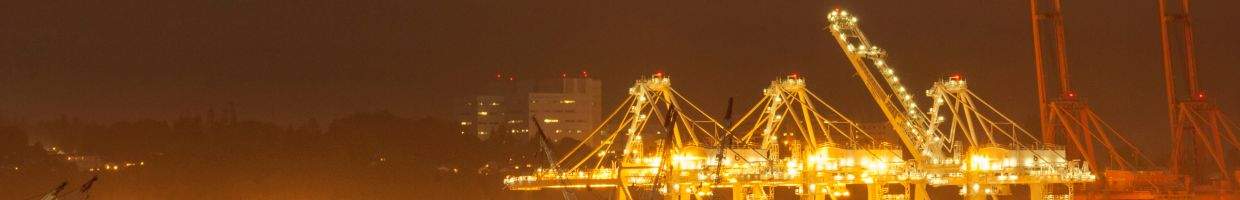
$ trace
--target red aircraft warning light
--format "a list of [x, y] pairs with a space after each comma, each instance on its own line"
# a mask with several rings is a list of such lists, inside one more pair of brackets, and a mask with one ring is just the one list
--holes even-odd
[[963, 75], [959, 73], [954, 73], [949, 76], [949, 80], [955, 81], [959, 81], [963, 79]]

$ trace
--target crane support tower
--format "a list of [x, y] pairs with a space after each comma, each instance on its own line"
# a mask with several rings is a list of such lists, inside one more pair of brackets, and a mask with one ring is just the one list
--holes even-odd
[[[1235, 134], [1240, 127], [1221, 112], [1217, 104], [1213, 103], [1198, 83], [1197, 71], [1198, 67], [1195, 55], [1193, 26], [1189, 0], [1158, 0], [1160, 35], [1162, 50], [1162, 60], [1168, 109], [1168, 116], [1172, 139], [1172, 148], [1169, 171], [1187, 176], [1192, 186], [1194, 196], [1198, 198], [1229, 199], [1237, 198], [1237, 176], [1226, 159], [1228, 152], [1234, 153], [1240, 149], [1240, 141]], [[1195, 165], [1185, 164], [1189, 162], [1200, 163]]]

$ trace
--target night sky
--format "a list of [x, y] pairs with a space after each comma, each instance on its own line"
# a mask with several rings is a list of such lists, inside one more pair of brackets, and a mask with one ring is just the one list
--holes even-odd
[[[0, 113], [10, 118], [43, 119], [64, 115], [104, 122], [153, 118], [161, 119], [196, 113], [234, 101], [242, 118], [283, 122], [300, 122], [312, 118], [324, 119], [360, 111], [387, 110], [406, 116], [447, 117], [496, 73], [513, 74], [520, 79], [551, 78], [585, 69], [604, 82], [605, 102], [616, 103], [634, 79], [661, 69], [671, 75], [676, 88], [712, 112], [721, 112], [728, 97], [738, 97], [741, 108], [757, 99], [770, 80], [793, 71], [807, 77], [812, 89], [859, 120], [874, 122], [883, 120], [835, 42], [825, 35], [826, 14], [836, 5], [858, 14], [863, 28], [874, 43], [889, 50], [890, 61], [911, 87], [925, 90], [932, 80], [954, 72], [965, 74], [975, 91], [1032, 129], [1037, 121], [1028, 2], [1023, 0], [961, 0], [937, 1], [879, 0], [861, 1], [649, 0], [604, 1], [594, 0], [496, 1], [484, 0], [420, 1], [264, 1], [240, 0], [177, 1], [11, 1], [0, 3]], [[1165, 102], [1162, 83], [1156, 5], [1154, 0], [1065, 1], [1068, 55], [1076, 89], [1105, 119], [1131, 135], [1157, 139], [1167, 135]], [[1202, 85], [1233, 119], [1240, 114], [1240, 30], [1240, 2], [1216, 0], [1193, 2]]]

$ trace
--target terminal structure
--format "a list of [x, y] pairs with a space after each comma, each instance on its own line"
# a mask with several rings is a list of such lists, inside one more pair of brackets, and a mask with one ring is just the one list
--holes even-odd
[[[1127, 139], [1102, 121], [1083, 102], [1076, 102], [1061, 75], [1065, 96], [1055, 102], [1040, 99], [1043, 121], [1039, 134], [1031, 133], [968, 88], [969, 83], [960, 75], [944, 77], [922, 92], [915, 92], [900, 82], [896, 67], [888, 63], [889, 53], [871, 42], [861, 30], [857, 17], [841, 9], [828, 14], [828, 32], [838, 43], [896, 137], [887, 140], [868, 133], [844, 113], [806, 87], [810, 80], [795, 74], [775, 79], [759, 93], [763, 97], [734, 120], [730, 107], [723, 118], [713, 118], [674, 89], [670, 76], [659, 73], [637, 80], [628, 91], [628, 96], [596, 128], [584, 135], [585, 142], [549, 161], [548, 165], [531, 174], [509, 176], [503, 181], [510, 190], [568, 190], [585, 189], [614, 191], [614, 199], [774, 199], [777, 191], [790, 191], [799, 199], [930, 199], [932, 195], [948, 191], [959, 199], [1082, 199], [1149, 198], [1172, 198], [1178, 193], [1161, 190], [1139, 190], [1137, 178], [1166, 177], [1173, 184], [1178, 176], [1165, 175], [1149, 158], [1120, 155], [1119, 147], [1140, 153]], [[1230, 132], [1230, 126], [1213, 126], [1204, 122], [1230, 123], [1214, 110], [1201, 111], [1206, 103], [1172, 101], [1174, 124], [1178, 135], [1225, 138], [1227, 142], [1240, 144]], [[1039, 26], [1037, 3], [1033, 0], [1034, 26]], [[1209, 144], [1203, 149], [1221, 152], [1222, 144]], [[1103, 147], [1103, 152], [1095, 152], [1095, 143]], [[1105, 168], [1106, 176], [1098, 175], [1099, 168]], [[1062, 73], [1066, 73], [1064, 62], [1059, 62]], [[1179, 192], [1188, 187], [1180, 183]], [[931, 102], [921, 107], [918, 102]]]

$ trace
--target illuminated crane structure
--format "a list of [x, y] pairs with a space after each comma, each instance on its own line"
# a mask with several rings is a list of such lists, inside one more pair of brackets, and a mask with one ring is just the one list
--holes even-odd
[[[845, 53], [872, 96], [913, 157], [918, 169], [930, 173], [952, 174], [960, 179], [928, 183], [932, 185], [955, 185], [961, 187], [961, 194], [969, 198], [984, 198], [1005, 191], [1009, 185], [1029, 185], [1032, 199], [1063, 198], [1070, 196], [1071, 189], [1065, 190], [1068, 194], [1056, 196], [1048, 193], [1048, 185], [1061, 184], [1070, 186], [1075, 183], [1092, 182], [1096, 177], [1087, 167], [1083, 167], [1075, 161], [1067, 162], [1064, 150], [1040, 145], [1036, 138], [968, 89], [965, 81], [958, 75], [937, 83], [925, 93], [933, 100], [932, 106], [926, 111], [919, 110], [916, 102], [895, 73], [895, 68], [886, 62], [888, 55], [885, 51], [870, 43], [860, 29], [856, 18], [845, 11], [835, 10], [828, 17], [830, 24], [828, 28]], [[925, 193], [924, 183], [915, 183], [917, 193]]]
[[[1085, 163], [1067, 158], [1063, 148], [1043, 146], [1038, 139], [969, 90], [961, 76], [954, 76], [936, 83], [925, 93], [933, 103], [922, 111], [906, 87], [900, 83], [894, 68], [886, 63], [886, 52], [871, 44], [859, 28], [856, 17], [836, 9], [828, 15], [830, 33], [837, 40], [898, 137], [897, 145], [875, 139], [816, 94], [806, 89], [806, 79], [795, 75], [779, 78], [762, 91], [763, 98], [734, 124], [723, 126], [674, 90], [669, 77], [659, 74], [639, 80], [630, 88], [628, 97], [579, 145], [548, 166], [529, 175], [511, 176], [503, 180], [510, 190], [528, 190], [590, 188], [613, 188], [617, 199], [634, 199], [649, 195], [664, 199], [703, 199], [727, 189], [732, 199], [773, 199], [777, 188], [791, 189], [801, 199], [836, 199], [851, 196], [850, 185], [864, 185], [866, 199], [929, 199], [928, 187], [946, 187], [959, 190], [961, 197], [969, 199], [995, 198], [1010, 194], [1010, 185], [1028, 185], [1031, 199], [1066, 199], [1071, 197], [1071, 185], [1094, 181], [1096, 177]], [[597, 148], [582, 148], [589, 142], [599, 140]]]
[[[1158, 0], [1160, 31], [1163, 56], [1163, 67], [1172, 139], [1172, 149], [1169, 170], [1173, 173], [1181, 173], [1191, 178], [1195, 196], [1201, 198], [1215, 198], [1220, 199], [1237, 198], [1237, 182], [1226, 158], [1228, 150], [1240, 150], [1240, 141], [1234, 133], [1240, 128], [1223, 114], [1216, 104], [1209, 101], [1197, 81], [1197, 65], [1193, 47], [1194, 39], [1188, 0], [1179, 0], [1177, 4], [1168, 4], [1166, 0]], [[1178, 95], [1178, 82], [1187, 86], [1189, 97], [1185, 98]], [[1184, 166], [1187, 161], [1207, 162], [1196, 166], [1210, 165], [1204, 168], [1191, 168]], [[1177, 64], [1183, 67], [1181, 83], [1176, 78]], [[1179, 34], [1180, 39], [1175, 41], [1171, 34]], [[1175, 13], [1172, 6], [1178, 6], [1179, 13]], [[1182, 46], [1172, 45], [1178, 41]], [[1179, 28], [1178, 32], [1173, 28]]]
[[[1183, 184], [1182, 177], [1156, 170], [1157, 166], [1138, 148], [1125, 137], [1098, 116], [1078, 95], [1071, 87], [1065, 48], [1063, 18], [1060, 0], [1049, 0], [1049, 5], [1038, 3], [1047, 1], [1030, 0], [1031, 27], [1033, 40], [1042, 141], [1049, 144], [1064, 145], [1073, 150], [1069, 157], [1083, 159], [1092, 170], [1103, 171], [1103, 181], [1077, 188], [1081, 191], [1076, 194], [1078, 199], [1111, 199], [1115, 198], [1132, 199], [1162, 199], [1183, 196], [1186, 188]], [[1050, 46], [1053, 53], [1054, 64], [1057, 68], [1059, 97], [1048, 101], [1046, 89], [1047, 85], [1044, 59], [1047, 52], [1043, 47], [1043, 26], [1048, 26], [1052, 29]], [[1100, 153], [1098, 147], [1103, 148]]]

